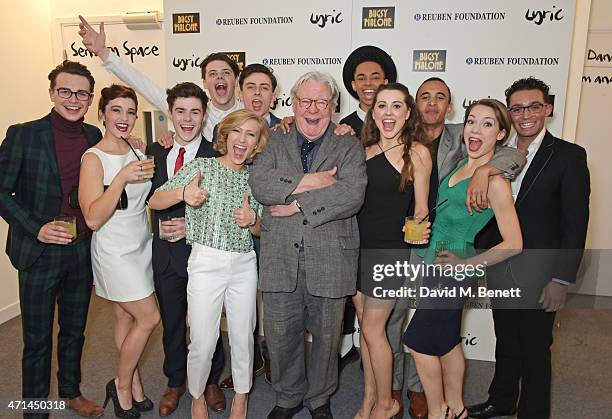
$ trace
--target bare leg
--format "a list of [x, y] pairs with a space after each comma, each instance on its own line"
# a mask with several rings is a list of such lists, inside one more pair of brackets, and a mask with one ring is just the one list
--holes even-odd
[[441, 362], [439, 357], [419, 353], [413, 350], [412, 355], [427, 399], [428, 411], [428, 418], [443, 418], [447, 407], [444, 397], [443, 379]]
[[206, 401], [203, 394], [196, 398], [192, 398], [191, 409], [191, 415], [192, 419], [209, 419]]
[[[160, 316], [156, 300], [153, 294], [139, 301], [117, 303], [121, 309], [132, 317], [132, 324], [120, 347], [117, 370], [117, 378], [116, 383], [118, 395], [123, 408], [130, 408], [132, 405], [132, 387], [134, 376], [138, 362], [151, 333], [158, 324], [160, 320]], [[121, 327], [126, 327], [123, 323]]]
[[[134, 320], [132, 316], [117, 303], [113, 305], [115, 316], [114, 339], [118, 353], [120, 351], [126, 336], [128, 335], [129, 331], [133, 325]], [[139, 374], [138, 368], [137, 367], [133, 374], [132, 385], [132, 392], [133, 398], [137, 401], [144, 401], [144, 394]]]
[[235, 393], [234, 398], [232, 402], [231, 412], [229, 418], [230, 419], [245, 419], [247, 416], [247, 412], [248, 394], [239, 393]]
[[449, 352], [441, 357], [440, 358], [443, 376], [444, 393], [445, 395], [446, 401], [452, 410], [457, 414], [463, 410], [464, 406], [462, 397], [463, 383], [465, 367], [465, 361], [462, 349], [460, 344], [458, 344]]
[[364, 300], [364, 308], [362, 316], [361, 330], [368, 353], [368, 360], [371, 364], [376, 388], [376, 402], [371, 414], [371, 418], [383, 418], [387, 419], [394, 415], [394, 402], [391, 389], [392, 385], [393, 356], [389, 342], [386, 333], [386, 325], [394, 305], [394, 301], [386, 301], [374, 299], [366, 296]]
[[[364, 337], [363, 331], [360, 332], [360, 343], [361, 357], [364, 373], [364, 395], [362, 403], [356, 417], [361, 418], [368, 418], [376, 400], [376, 385], [370, 360], [370, 356], [368, 350]], [[353, 299], [360, 328], [363, 323], [363, 301], [364, 295], [358, 291], [357, 292]]]

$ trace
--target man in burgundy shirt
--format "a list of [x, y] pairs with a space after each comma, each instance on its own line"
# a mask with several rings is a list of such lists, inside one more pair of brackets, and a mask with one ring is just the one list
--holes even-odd
[[[76, 199], [82, 153], [101, 139], [101, 132], [95, 127], [84, 123], [84, 116], [92, 102], [94, 80], [87, 67], [75, 62], [65, 61], [49, 73], [50, 86], [49, 93], [53, 108], [50, 114], [41, 119], [11, 126], [0, 146], [0, 215], [9, 225], [6, 249], [12, 264], [18, 271], [24, 347], [22, 362], [22, 399], [47, 399], [49, 395], [54, 314], [56, 303], [58, 308], [58, 389], [60, 398], [68, 399], [68, 406], [83, 417], [97, 417], [103, 415], [103, 409], [80, 394], [80, 366], [85, 327], [92, 285], [92, 276], [90, 258], [90, 232], [87, 228]], [[54, 216], [76, 216], [77, 234], [74, 238], [67, 228], [54, 223]], [[39, 410], [24, 411], [24, 417], [47, 418], [49, 411]]]

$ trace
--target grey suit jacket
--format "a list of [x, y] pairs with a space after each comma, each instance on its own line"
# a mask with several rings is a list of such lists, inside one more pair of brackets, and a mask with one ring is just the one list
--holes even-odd
[[[291, 292], [296, 289], [300, 244], [303, 240], [307, 289], [313, 295], [332, 298], [337, 298], [354, 294], [356, 282], [359, 245], [359, 234], [355, 215], [363, 203], [367, 181], [364, 148], [353, 136], [337, 136], [333, 134], [335, 124], [330, 124], [324, 136], [322, 144], [311, 167], [311, 173], [329, 170], [336, 166], [338, 170], [336, 175], [337, 183], [328, 187], [296, 195], [291, 195], [304, 175], [297, 143], [295, 124], [287, 136], [278, 129], [270, 138], [266, 149], [255, 158], [249, 181], [254, 197], [265, 206], [262, 217], [259, 287], [266, 292]], [[268, 206], [291, 203], [294, 199], [298, 201], [304, 212], [288, 217], [271, 217]]]
[[[437, 156], [437, 163], [439, 183], [454, 170], [459, 162], [468, 156], [465, 144], [463, 140], [463, 123], [456, 124], [446, 124], [440, 140]], [[513, 179], [522, 170], [526, 163], [526, 156], [521, 152], [513, 148], [505, 147], [498, 147], [495, 154], [489, 163], [504, 172], [508, 178]]]

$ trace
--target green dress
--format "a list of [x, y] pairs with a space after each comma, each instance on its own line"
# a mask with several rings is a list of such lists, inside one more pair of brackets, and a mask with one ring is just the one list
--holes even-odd
[[[429, 297], [421, 298], [417, 309], [405, 333], [404, 341], [407, 346], [421, 353], [438, 356], [446, 354], [460, 342], [462, 308], [465, 297], [460, 297], [459, 288], [466, 286], [468, 278], [453, 277], [423, 276], [423, 282], [419, 290], [435, 288], [455, 288], [457, 295], [445, 298], [437, 297]], [[444, 179], [439, 188], [438, 203], [449, 200], [438, 207], [433, 225], [429, 247], [415, 251], [423, 258], [425, 264], [430, 264], [435, 260], [436, 244], [448, 240], [448, 249], [460, 258], [466, 258], [475, 254], [474, 241], [475, 237], [488, 223], [494, 215], [490, 208], [480, 212], [474, 211], [472, 216], [468, 213], [465, 204], [468, 184], [471, 178], [467, 178], [450, 187], [449, 182], [454, 173], [467, 163], [466, 159]]]

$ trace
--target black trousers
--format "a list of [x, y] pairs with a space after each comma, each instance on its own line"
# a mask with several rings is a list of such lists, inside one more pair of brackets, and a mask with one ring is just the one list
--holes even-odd
[[[168, 387], [179, 387], [185, 384], [187, 373], [187, 327], [186, 323], [187, 307], [187, 277], [177, 273], [170, 262], [163, 272], [154, 272], [154, 281], [157, 298], [160, 306], [160, 311], [163, 328], [163, 334], [162, 338], [164, 353], [163, 371], [168, 380]], [[211, 371], [206, 385], [217, 384], [224, 368], [224, 351], [221, 337], [219, 337], [213, 357]]]
[[496, 338], [496, 361], [494, 377], [489, 389], [489, 402], [502, 409], [512, 409], [518, 403], [517, 419], [546, 419], [550, 417], [551, 363], [551, 353], [550, 348], [553, 342], [552, 332], [555, 316], [555, 312], [549, 313], [542, 310], [514, 309], [493, 309], [493, 315]]

